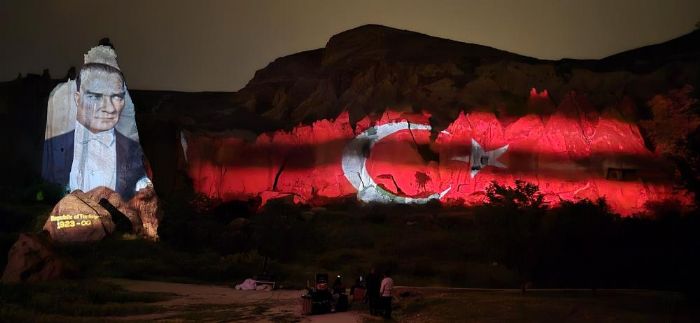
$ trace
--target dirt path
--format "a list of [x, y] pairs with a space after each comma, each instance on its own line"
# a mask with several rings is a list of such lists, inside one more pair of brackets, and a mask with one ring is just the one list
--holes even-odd
[[320, 315], [304, 317], [306, 322], [327, 323], [353, 323], [362, 322], [362, 319], [360, 315], [354, 312], [345, 312], [341, 313], [336, 313]]
[[108, 280], [129, 290], [140, 292], [156, 292], [173, 294], [177, 296], [169, 300], [153, 304], [163, 306], [165, 311], [155, 314], [124, 317], [120, 319], [127, 320], [168, 320], [221, 321], [267, 321], [340, 322], [361, 322], [361, 316], [357, 313], [349, 312], [307, 317], [300, 315], [300, 297], [304, 292], [300, 290], [242, 291], [219, 285], [201, 285], [164, 282], [115, 279]]

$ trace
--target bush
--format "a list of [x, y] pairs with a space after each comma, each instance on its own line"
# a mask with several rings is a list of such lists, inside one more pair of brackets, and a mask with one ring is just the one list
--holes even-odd
[[515, 180], [515, 187], [510, 187], [501, 185], [494, 181], [486, 188], [486, 195], [490, 204], [495, 206], [510, 207], [520, 209], [528, 208], [537, 209], [543, 207], [543, 195], [539, 193], [539, 189], [537, 185], [520, 180]]

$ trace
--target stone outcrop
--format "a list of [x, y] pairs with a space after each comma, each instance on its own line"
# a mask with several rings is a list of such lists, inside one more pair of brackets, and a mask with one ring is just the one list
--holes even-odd
[[8, 255], [8, 262], [2, 276], [2, 283], [34, 282], [58, 279], [63, 278], [68, 271], [66, 265], [54, 251], [50, 238], [43, 233], [37, 234], [25, 233], [21, 233], [18, 239], [11, 248]]
[[89, 195], [81, 191], [77, 190], [66, 196], [57, 203], [53, 209], [43, 228], [50, 236], [55, 241], [61, 243], [88, 242], [101, 240], [108, 235], [114, 232], [115, 226], [112, 220], [110, 213]]
[[[447, 192], [439, 197], [444, 203], [471, 204], [483, 201], [485, 188], [493, 181], [510, 186], [516, 180], [525, 180], [537, 184], [551, 206], [563, 201], [605, 198], [614, 210], [623, 214], [642, 212], [647, 202], [672, 198], [689, 205], [693, 197], [673, 186], [673, 166], [647, 148], [637, 126], [617, 116], [599, 114], [594, 106], [583, 96], [571, 92], [556, 108], [557, 112], [549, 116], [530, 114], [520, 117], [499, 119], [491, 112], [462, 113], [442, 131], [421, 130], [417, 125], [426, 125], [430, 130], [430, 115], [388, 111], [379, 117], [360, 119], [353, 128], [347, 111], [333, 120], [323, 120], [284, 131], [265, 133], [252, 140], [229, 134], [188, 133], [188, 170], [196, 190], [210, 197], [225, 200], [259, 197], [264, 201], [274, 197], [292, 195], [302, 203], [323, 204], [338, 198], [362, 193], [343, 166], [348, 153], [345, 149], [348, 143], [380, 125], [401, 122], [410, 125], [405, 129], [368, 143], [364, 164], [368, 174], [361, 180], [367, 185], [379, 187], [382, 194], [390, 194], [393, 201], [426, 198], [436, 193]], [[545, 93], [536, 91], [528, 105], [554, 106]], [[469, 159], [476, 153], [483, 157], [479, 160]], [[488, 153], [501, 148], [501, 154]]]
[[149, 187], [141, 190], [134, 195], [128, 202], [123, 200], [119, 194], [108, 188], [104, 187], [98, 187], [86, 193], [92, 200], [97, 202], [102, 205], [102, 199], [105, 200], [120, 213], [124, 215], [129, 221], [131, 226], [130, 233], [141, 235], [152, 240], [158, 240], [157, 230], [161, 215], [160, 214], [158, 199], [153, 189]]
[[158, 226], [162, 217], [162, 216], [159, 206], [159, 200], [153, 188], [146, 188], [137, 192], [128, 203], [128, 208], [135, 211], [138, 216], [142, 226], [141, 233], [146, 238], [153, 240], [158, 240]]
[[106, 187], [98, 187], [87, 192], [86, 195], [101, 206], [105, 208], [108, 212], [112, 209], [116, 209], [117, 212], [122, 213], [115, 215], [110, 212], [112, 219], [116, 222], [114, 217], [123, 216], [128, 219], [130, 227], [127, 231], [138, 234], [142, 232], [143, 225], [140, 217], [137, 211], [130, 207], [130, 205], [121, 198], [119, 194]]

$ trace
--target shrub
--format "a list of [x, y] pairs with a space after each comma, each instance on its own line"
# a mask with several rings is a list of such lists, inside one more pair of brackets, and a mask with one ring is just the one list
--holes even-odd
[[486, 188], [486, 195], [489, 203], [495, 206], [511, 207], [519, 209], [528, 208], [537, 209], [543, 207], [543, 195], [539, 193], [539, 189], [537, 185], [520, 180], [515, 180], [515, 187], [510, 187], [501, 185], [494, 181]]

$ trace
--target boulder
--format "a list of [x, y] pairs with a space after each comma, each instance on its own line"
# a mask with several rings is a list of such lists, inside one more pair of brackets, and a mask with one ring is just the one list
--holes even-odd
[[117, 225], [118, 220], [114, 217], [126, 217], [130, 223], [130, 229], [130, 233], [141, 234], [143, 230], [142, 222], [137, 210], [131, 207], [130, 204], [123, 200], [118, 193], [106, 187], [101, 186], [93, 189], [86, 193], [91, 199], [101, 205], [111, 214], [113, 222]]
[[[129, 220], [131, 224], [131, 232], [152, 240], [158, 240], [157, 230], [161, 216], [157, 195], [151, 186], [137, 192], [128, 202], [123, 200], [119, 194], [108, 188], [104, 187], [98, 187], [86, 193], [92, 200], [97, 202], [103, 206], [109, 211], [110, 205]], [[104, 205], [105, 200], [109, 205]]]
[[50, 239], [44, 231], [41, 234], [21, 233], [18, 239], [9, 251], [7, 265], [2, 276], [2, 283], [34, 282], [58, 279], [64, 277], [66, 272], [66, 267], [54, 251]]
[[151, 187], [147, 187], [137, 192], [128, 203], [129, 209], [134, 210], [139, 217], [142, 224], [142, 229], [141, 234], [147, 238], [153, 240], [158, 240], [158, 226], [162, 216], [159, 207], [159, 201], [154, 189]]
[[114, 232], [115, 227], [110, 214], [105, 208], [101, 206], [87, 194], [81, 191], [76, 190], [63, 198], [56, 204], [43, 228], [47, 231], [52, 239], [57, 242], [61, 243], [84, 242], [97, 241]]

